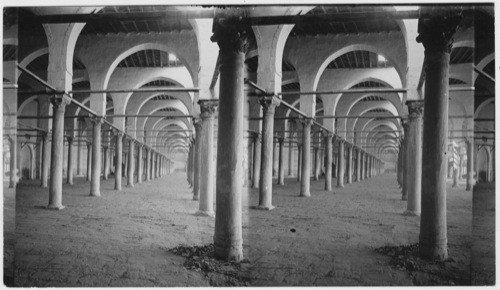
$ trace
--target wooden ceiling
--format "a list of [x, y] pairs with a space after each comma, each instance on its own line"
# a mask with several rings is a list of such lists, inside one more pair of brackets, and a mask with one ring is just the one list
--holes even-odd
[[[373, 17], [375, 18], [367, 18], [366, 21], [340, 22], [304, 23], [295, 25], [289, 37], [328, 35], [341, 35], [367, 33], [394, 32], [400, 32], [400, 29], [396, 21], [391, 19], [382, 19]], [[387, 9], [394, 9], [389, 6], [359, 5], [322, 5], [316, 7], [307, 13], [310, 15], [332, 15], [343, 13], [351, 13], [353, 14], [365, 12], [376, 12], [391, 11]], [[332, 20], [335, 19], [333, 15]]]

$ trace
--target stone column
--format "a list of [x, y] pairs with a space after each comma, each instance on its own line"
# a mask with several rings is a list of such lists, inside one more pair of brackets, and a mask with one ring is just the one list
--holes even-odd
[[144, 169], [143, 160], [143, 153], [144, 147], [143, 149], [143, 144], [139, 144], [138, 147], [138, 165], [137, 169], [138, 175], [137, 183], [139, 184], [142, 183], [143, 179], [143, 167]]
[[199, 189], [200, 173], [201, 143], [199, 136], [201, 136], [202, 125], [199, 119], [193, 119], [193, 121], [196, 133], [196, 137], [194, 145], [194, 171], [193, 176], [194, 174], [193, 183], [193, 200], [199, 200]]
[[353, 147], [354, 146], [350, 145], [348, 147], [348, 151], [347, 170], [347, 183], [350, 184], [352, 183], [353, 167]]
[[407, 180], [407, 209], [406, 213], [412, 215], [420, 215], [421, 207], [421, 194], [422, 172], [422, 123], [423, 107], [424, 103], [423, 100], [418, 101], [407, 101], [408, 110], [409, 114], [407, 136], [408, 155]]
[[193, 138], [191, 141], [190, 151], [191, 155], [190, 162], [190, 175], [189, 180], [190, 178], [190, 184], [192, 188], [194, 185], [194, 174], [195, 156], [195, 141]]
[[285, 185], [284, 182], [284, 174], [285, 176], [284, 169], [284, 160], [285, 156], [284, 151], [284, 138], [280, 138], [278, 139], [279, 145], [279, 158], [278, 177], [278, 185]]
[[108, 155], [109, 149], [107, 145], [106, 147], [107, 143], [106, 145], [102, 147], [102, 156], [104, 164], [103, 163], [104, 168], [103, 173], [103, 179], [106, 180], [108, 179], [108, 170], [109, 162], [108, 164], [109, 158], [109, 153]]
[[87, 149], [87, 175], [86, 179], [87, 181], [91, 181], [91, 176], [92, 152], [92, 142], [88, 141], [86, 141]]
[[358, 183], [361, 179], [361, 151], [358, 147], [357, 149], [357, 153], [356, 168], [356, 180]]
[[364, 152], [359, 148], [360, 159], [359, 164], [359, 170], [360, 176], [359, 174], [358, 180], [360, 181], [364, 180], [364, 161], [366, 157]]
[[129, 141], [128, 161], [127, 172], [127, 187], [134, 187], [134, 168], [135, 164], [134, 163], [135, 159], [134, 157], [135, 145], [135, 141], [131, 138], [127, 141]]
[[412, 154], [408, 149], [408, 143], [409, 127], [408, 120], [406, 119], [401, 121], [403, 122], [402, 123], [404, 131], [404, 137], [402, 145], [402, 200], [407, 200], [408, 190], [407, 191], [408, 183], [408, 166], [409, 168], [408, 159], [409, 155]]
[[274, 96], [260, 98], [259, 101], [262, 107], [263, 114], [262, 131], [261, 158], [261, 166], [259, 190], [259, 202], [258, 209], [271, 210], [275, 207], [272, 204], [272, 184], [274, 156], [273, 152], [274, 148], [273, 139], [274, 119], [275, 109], [280, 103], [279, 99]]
[[[44, 132], [42, 134], [42, 157], [41, 178], [41, 186], [42, 188], [46, 188], [48, 187], [49, 179], [50, 157], [51, 147], [49, 139], [48, 133]], [[17, 156], [12, 156], [12, 158], [17, 158]], [[14, 172], [15, 170], [17, 168], [14, 168]], [[16, 163], [17, 165], [17, 160]]]
[[333, 150], [333, 138], [334, 134], [332, 133], [326, 133], [325, 140], [326, 156], [325, 177], [325, 190], [327, 191], [331, 191], [332, 189], [332, 176]]
[[[457, 163], [456, 166], [454, 163], [453, 170], [453, 180], [452, 187], [458, 187], [458, 178], [459, 172], [458, 173], [459, 168]], [[455, 161], [453, 162], [455, 163]]]
[[83, 139], [83, 133], [82, 135], [83, 129], [79, 126], [83, 126], [83, 122], [79, 121], [78, 122], [78, 133], [77, 152], [77, 175], [80, 176], [84, 173], [82, 173], [81, 154], [82, 148], [81, 143]]
[[242, 210], [241, 200], [243, 175], [243, 142], [244, 102], [244, 60], [247, 47], [247, 38], [245, 30], [236, 18], [228, 17], [224, 25], [215, 18], [214, 22], [214, 34], [211, 39], [216, 40], [220, 48], [220, 83], [218, 128], [217, 159], [216, 196], [216, 209], [214, 243], [216, 257], [227, 260], [232, 260], [238, 262], [243, 259], [242, 242]]
[[313, 120], [309, 118], [302, 120], [303, 125], [302, 144], [302, 165], [301, 180], [300, 197], [310, 197], [310, 186], [311, 164], [310, 159], [311, 155], [310, 153], [311, 133], [311, 129]]
[[[338, 153], [335, 153], [334, 154], [334, 162], [335, 160], [334, 167], [334, 175], [332, 175], [336, 178], [338, 178], [338, 171], [339, 173], [338, 166], [339, 165], [338, 158]], [[337, 152], [338, 152], [338, 148], [337, 147]]]
[[199, 209], [197, 213], [198, 215], [211, 216], [215, 215], [213, 208], [214, 178], [215, 173], [214, 154], [214, 118], [217, 113], [218, 101], [217, 99], [209, 99], [205, 100], [199, 100], [198, 103], [200, 105], [201, 115], [200, 113], [201, 121], [201, 133], [200, 137], [202, 154], [200, 156], [200, 165], [201, 169], [200, 174], [200, 196]]
[[254, 133], [253, 136], [254, 147], [253, 162], [253, 188], [259, 188], [260, 179], [261, 161], [261, 135], [258, 133]]
[[318, 147], [314, 147], [314, 164], [313, 177], [315, 181], [318, 181], [319, 179], [319, 162], [320, 164], [319, 155], [319, 149]]
[[449, 80], [449, 65], [453, 36], [461, 20], [460, 16], [448, 15], [450, 17], [436, 17], [425, 20], [419, 19], [419, 35], [416, 40], [423, 43], [425, 50], [426, 69], [425, 82], [425, 92], [423, 142], [422, 167], [422, 207], [419, 242], [420, 254], [423, 258], [434, 260], [445, 260], [448, 255], [447, 247], [446, 194], [446, 181], [447, 153], [446, 147], [448, 136]]
[[9, 188], [15, 188], [18, 182], [17, 171], [17, 137], [18, 136], [14, 135], [8, 137], [10, 150], [10, 167], [9, 184]]
[[302, 168], [301, 164], [302, 160], [302, 145], [301, 145], [297, 143], [297, 177], [297, 181], [301, 182], [301, 172]]
[[293, 155], [292, 154], [293, 152], [292, 147], [293, 149], [292, 135], [293, 134], [289, 133], [288, 150], [288, 176], [293, 176], [293, 172], [292, 159]]
[[116, 135], [116, 140], [115, 151], [116, 156], [115, 177], [115, 190], [121, 190], [122, 188], [122, 167], [123, 159], [122, 161], [123, 155], [123, 136], [124, 136], [123, 132], [117, 132]]
[[52, 138], [51, 155], [49, 191], [49, 202], [47, 208], [58, 210], [65, 208], [62, 204], [62, 191], [63, 179], [62, 175], [63, 167], [64, 137], [64, 115], [66, 106], [71, 102], [69, 98], [65, 96], [55, 96], [50, 99], [53, 106]]
[[128, 150], [127, 153], [123, 154], [124, 164], [122, 172], [123, 173], [123, 177], [128, 177], [128, 164], [129, 160], [128, 155]]
[[337, 183], [337, 187], [342, 188], [344, 187], [345, 167], [345, 155], [344, 150], [345, 144], [345, 140], [340, 139], [338, 143], [339, 144], [338, 151], [338, 172]]
[[469, 138], [466, 140], [467, 152], [467, 170], [466, 187], [466, 191], [470, 191], [471, 190], [473, 185], [474, 185], [474, 179], [473, 175], [474, 173], [473, 160], [474, 142], [473, 138]]
[[67, 170], [67, 184], [73, 185], [73, 142], [73, 137], [69, 137], [67, 138], [68, 144], [68, 151]]
[[101, 163], [101, 126], [104, 120], [100, 117], [95, 117], [90, 119], [93, 124], [93, 131], [92, 154], [92, 174], [91, 181], [90, 196], [100, 196], [100, 185]]
[[148, 148], [146, 148], [146, 165], [145, 169], [146, 177], [146, 181], [150, 181], [151, 179], [151, 170], [150, 172], [151, 164], [151, 150]]

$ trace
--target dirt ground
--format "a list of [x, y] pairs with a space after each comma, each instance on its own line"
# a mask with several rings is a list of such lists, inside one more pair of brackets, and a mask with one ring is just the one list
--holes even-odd
[[[137, 185], [119, 192], [113, 190], [114, 180], [101, 181], [101, 198], [89, 197], [89, 184], [82, 178], [76, 178], [74, 186], [64, 186], [63, 203], [66, 207], [63, 211], [51, 211], [40, 208], [48, 203], [48, 190], [39, 188], [39, 181], [24, 181], [18, 186], [16, 204], [15, 282], [17, 286], [102, 286], [211, 286], [210, 278], [203, 272], [186, 269], [184, 257], [172, 253], [171, 249], [180, 245], [191, 246], [207, 245], [213, 242], [214, 218], [194, 216], [199, 204], [193, 200], [184, 173], [175, 173], [160, 179]], [[285, 179], [286, 186], [274, 186], [273, 203], [277, 208], [269, 212], [249, 208], [258, 203], [258, 190], [245, 190], [243, 198], [243, 220], [244, 254], [250, 263], [242, 264], [242, 271], [250, 275], [250, 286], [273, 286], [296, 285], [312, 286], [357, 285], [404, 285], [425, 284], [427, 276], [410, 275], [407, 271], [389, 266], [390, 257], [376, 252], [378, 247], [414, 244], [418, 241], [419, 218], [402, 214], [406, 208], [393, 174], [387, 174], [327, 192], [323, 190], [324, 180], [311, 181], [311, 198], [298, 197], [299, 186], [295, 178]], [[449, 255], [454, 259], [450, 263], [460, 272], [470, 276], [472, 204], [472, 192], [466, 192], [462, 183], [460, 189], [448, 188], [448, 235]], [[428, 281], [429, 286], [437, 281]]]

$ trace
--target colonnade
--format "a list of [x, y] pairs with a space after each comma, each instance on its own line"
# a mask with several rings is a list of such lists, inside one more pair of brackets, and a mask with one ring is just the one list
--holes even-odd
[[[64, 115], [66, 106], [72, 102], [66, 95], [55, 95], [50, 98], [53, 109], [52, 135], [50, 139], [47, 133], [43, 133], [40, 139], [41, 153], [41, 187], [49, 187], [49, 203], [47, 208], [59, 210], [65, 208], [62, 202], [63, 180], [64, 144]], [[129, 147], [126, 165], [127, 176], [127, 186], [133, 187], [135, 181], [139, 183], [161, 177], [170, 172], [171, 168], [171, 161], [165, 156], [132, 138], [127, 137]], [[87, 181], [91, 181], [90, 196], [101, 196], [100, 186], [101, 174], [104, 179], [108, 179], [111, 159], [108, 152], [112, 150], [102, 143], [101, 133], [102, 117], [91, 117], [93, 125], [92, 136], [92, 142], [87, 141]], [[123, 141], [125, 134], [115, 129], [115, 161], [115, 189], [121, 191], [123, 154]], [[66, 183], [72, 186], [75, 165], [73, 156], [75, 147], [80, 151], [81, 147], [74, 145], [74, 137], [66, 136], [68, 150], [67, 159]], [[10, 178], [10, 185], [15, 187], [15, 173]], [[77, 173], [82, 173], [78, 163]], [[146, 150], [146, 158], [143, 158], [143, 150]], [[11, 158], [11, 162], [16, 162], [16, 158]], [[50, 148], [50, 156], [46, 152]], [[14, 163], [12, 168], [16, 168], [16, 164]], [[101, 163], [105, 163], [102, 169]], [[142, 173], [144, 168], [146, 173]], [[137, 167], [135, 162], [137, 158]]]

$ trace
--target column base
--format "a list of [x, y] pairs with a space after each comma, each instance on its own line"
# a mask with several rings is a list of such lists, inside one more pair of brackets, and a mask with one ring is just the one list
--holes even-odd
[[134, 184], [129, 184], [125, 187], [129, 188], [133, 188], [134, 186]]
[[310, 192], [301, 192], [299, 196], [302, 197], [310, 197], [311, 196]]
[[344, 188], [344, 185], [338, 185], [335, 187], [340, 188]]
[[403, 214], [403, 215], [408, 216], [420, 216], [420, 212], [418, 211], [410, 210], [406, 210]]
[[470, 185], [465, 187], [467, 188], [464, 190], [468, 191], [471, 191], [472, 187]]
[[193, 200], [196, 201], [200, 200], [199, 199], [199, 196], [193, 196]]
[[216, 217], [215, 216], [215, 212], [213, 211], [209, 211], [199, 210], [194, 214], [197, 216]]
[[51, 210], [61, 210], [65, 208], [65, 206], [61, 205], [53, 205], [49, 204], [46, 208], [46, 209]]
[[421, 258], [433, 261], [436, 260], [443, 261], [447, 259], [448, 257], [447, 244], [440, 244], [424, 245], [420, 242], [419, 247], [420, 247], [419, 252]]
[[258, 210], [269, 210], [267, 211], [275, 209], [275, 207], [271, 205], [259, 205], [255, 207], [251, 207]]
[[91, 192], [89, 195], [89, 196], [94, 197], [100, 197], [101, 196], [100, 192]]
[[284, 182], [278, 182], [277, 186], [278, 185], [283, 186], [285, 185]]

